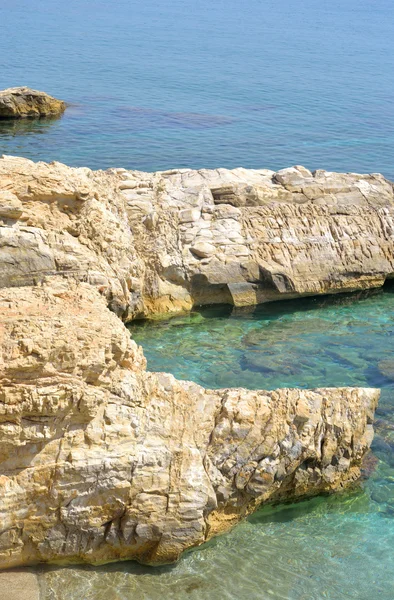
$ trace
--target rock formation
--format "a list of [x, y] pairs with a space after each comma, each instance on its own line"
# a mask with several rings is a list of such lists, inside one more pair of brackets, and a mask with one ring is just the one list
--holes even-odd
[[313, 174], [299, 166], [276, 172], [244, 169], [207, 171], [182, 170], [149, 174], [121, 169], [95, 172], [85, 168], [70, 168], [60, 164], [34, 163], [25, 159], [5, 157], [0, 160], [0, 216], [5, 226], [1, 231], [0, 262], [6, 266], [0, 274], [0, 285], [24, 285], [59, 274], [95, 284], [106, 296], [111, 306], [123, 319], [188, 309], [194, 305], [224, 302], [239, 306], [306, 295], [342, 292], [381, 286], [394, 272], [393, 240], [394, 236], [394, 186], [381, 175], [340, 174], [318, 171]]
[[75, 284], [53, 279], [49, 285], [3, 289], [0, 294], [0, 524], [0, 567], [8, 567], [40, 561], [102, 562], [128, 558], [154, 563], [176, 560], [182, 551], [224, 531], [263, 502], [294, 498], [341, 489], [358, 478], [361, 460], [372, 440], [372, 419], [379, 391], [362, 389], [279, 390], [271, 392], [257, 392], [238, 389], [208, 391], [190, 382], [177, 381], [171, 374], [146, 372], [142, 350], [133, 342], [121, 321], [106, 308], [104, 299], [88, 283]]
[[51, 96], [43, 92], [26, 87], [16, 87], [0, 91], [0, 119], [9, 119], [30, 118], [59, 115], [63, 113], [66, 107], [66, 103]]
[[[311, 174], [299, 167], [274, 174], [264, 171], [189, 171], [148, 174], [118, 170], [98, 172], [4, 156], [0, 163], [0, 569], [42, 561], [96, 563], [127, 558], [155, 564], [177, 559], [182, 551], [225, 531], [260, 504], [342, 489], [359, 478], [361, 461], [373, 437], [372, 421], [379, 391], [357, 388], [306, 390], [247, 391], [243, 389], [207, 390], [191, 382], [178, 381], [169, 374], [147, 372], [142, 350], [133, 342], [121, 321], [153, 313], [189, 308], [195, 303], [227, 300], [238, 305], [260, 300], [380, 285], [393, 270], [390, 251], [393, 189], [382, 176]], [[305, 199], [313, 180], [317, 182], [311, 199]]]
[[224, 169], [195, 171], [187, 170], [155, 174], [150, 176], [135, 174], [134, 180], [127, 172], [121, 187], [127, 200], [127, 210], [140, 255], [145, 257], [149, 248], [149, 259], [145, 261], [148, 285], [145, 302], [147, 311], [175, 310], [179, 307], [222, 302], [242, 306], [274, 300], [308, 295], [341, 292], [380, 286], [394, 271], [394, 260], [392, 256], [394, 203], [393, 185], [379, 174], [369, 175], [341, 174], [318, 171], [313, 174], [302, 167], [294, 167], [277, 172], [237, 169], [230, 171]]

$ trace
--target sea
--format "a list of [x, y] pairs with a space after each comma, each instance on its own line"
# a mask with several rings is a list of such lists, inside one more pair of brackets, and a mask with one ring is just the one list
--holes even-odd
[[[368, 173], [379, 172], [394, 180], [394, 6], [391, 0], [143, 0], [0, 0], [0, 89], [24, 85], [47, 92], [69, 103], [62, 118], [0, 122], [0, 153], [99, 169], [118, 167], [148, 171], [176, 168], [282, 168], [300, 163], [310, 169]], [[282, 385], [377, 385], [384, 391], [378, 412], [370, 475], [358, 489], [345, 494], [262, 510], [227, 534], [184, 556], [176, 565], [153, 568], [126, 562], [98, 567], [38, 568], [45, 600], [394, 600], [394, 360], [393, 290], [389, 288], [376, 296], [340, 298], [333, 303], [307, 300], [236, 316], [223, 307], [219, 312], [198, 312], [183, 319], [131, 327], [132, 334], [147, 352], [148, 368], [168, 370], [212, 387], [235, 385], [272, 388]], [[173, 343], [182, 343], [182, 353], [169, 360]], [[197, 356], [196, 344], [204, 350]]]
[[280, 169], [297, 163], [313, 169], [361, 172], [380, 172], [394, 179], [394, 33], [393, 2], [388, 0], [151, 0], [0, 0], [0, 89], [22, 85], [43, 90], [70, 103], [62, 119], [2, 123], [0, 127], [0, 153], [19, 155], [35, 160], [60, 161], [70, 165], [104, 169], [115, 166], [149, 171], [179, 167], [196, 168], [239, 167]]

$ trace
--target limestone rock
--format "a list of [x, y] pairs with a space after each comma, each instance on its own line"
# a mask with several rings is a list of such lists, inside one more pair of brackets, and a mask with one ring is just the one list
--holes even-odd
[[[142, 282], [143, 265], [135, 253], [132, 231], [128, 225], [127, 204], [117, 189], [120, 178], [118, 174], [109, 175], [83, 168], [73, 169], [57, 163], [49, 165], [11, 157], [3, 157], [0, 161], [0, 219], [4, 219], [0, 232], [0, 287], [27, 285], [38, 283], [60, 275], [67, 280], [89, 281], [99, 289], [117, 314], [133, 317], [142, 309], [141, 293], [132, 293], [130, 286], [131, 278], [136, 277]], [[140, 220], [143, 213], [138, 206]]]
[[[0, 219], [4, 222], [0, 250], [8, 264], [0, 276], [2, 286], [32, 284], [56, 276], [94, 282], [116, 312], [125, 320], [154, 313], [184, 311], [195, 305], [225, 302], [239, 306], [308, 295], [334, 293], [377, 287], [394, 274], [394, 203], [393, 184], [378, 174], [364, 175], [317, 171], [313, 173], [299, 166], [278, 171], [237, 169], [183, 170], [153, 173], [112, 169], [106, 172], [72, 168], [59, 164], [36, 163], [16, 157], [3, 157], [0, 161]], [[129, 284], [130, 278], [139, 279], [138, 291], [131, 291]], [[169, 264], [176, 267], [177, 281], [173, 277], [174, 269], [168, 269]]]
[[[223, 532], [262, 503], [343, 489], [359, 477], [361, 462], [373, 438], [372, 422], [379, 391], [366, 389], [279, 390], [275, 391], [207, 390], [163, 373], [148, 373], [141, 349], [132, 341], [121, 320], [191, 308], [195, 304], [222, 301], [242, 305], [315, 293], [325, 293], [380, 285], [394, 272], [393, 243], [393, 186], [380, 175], [311, 173], [302, 168], [277, 176], [270, 170], [181, 170], [151, 174], [112, 169], [105, 172], [30, 161], [17, 157], [0, 158], [0, 488], [0, 569], [39, 561], [100, 562], [130, 558], [151, 563], [174, 561], [182, 551]], [[227, 195], [216, 191], [231, 188], [236, 196], [243, 190], [240, 202], [223, 203]], [[192, 252], [204, 248], [204, 256]]]
[[66, 107], [66, 103], [51, 96], [43, 92], [26, 87], [16, 87], [0, 91], [0, 119], [54, 116], [62, 114]]
[[193, 254], [200, 258], [206, 258], [212, 255], [215, 251], [215, 246], [207, 242], [199, 242], [195, 244], [194, 244], [190, 249]]
[[359, 477], [362, 458], [371, 444], [373, 415], [379, 393], [370, 389], [341, 389], [254, 391], [241, 389], [207, 390], [191, 382], [179, 381], [169, 374], [146, 372], [142, 350], [133, 342], [121, 321], [106, 308], [105, 298], [88, 283], [72, 283], [57, 276], [37, 287], [5, 288], [0, 291], [0, 569], [42, 561], [100, 563], [112, 560], [133, 558], [150, 564], [176, 560], [183, 551], [227, 530], [263, 502], [288, 500], [344, 488]]
[[23, 212], [23, 208], [22, 204], [15, 194], [5, 191], [0, 191], [0, 219], [17, 219], [21, 216]]

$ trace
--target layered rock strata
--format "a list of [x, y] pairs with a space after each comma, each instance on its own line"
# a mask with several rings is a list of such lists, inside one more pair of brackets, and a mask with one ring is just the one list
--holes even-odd
[[15, 87], [0, 91], [0, 119], [9, 119], [32, 118], [51, 116], [56, 116], [62, 114], [66, 107], [66, 103], [51, 96], [43, 92], [26, 87]]
[[[191, 305], [222, 302], [243, 306], [274, 300], [308, 295], [341, 292], [380, 286], [394, 272], [393, 245], [393, 185], [380, 175], [339, 174], [320, 171], [312, 173], [300, 166], [276, 172], [239, 169], [232, 170], [167, 172], [153, 175], [141, 190], [127, 174], [128, 180], [120, 186], [127, 196], [129, 218], [142, 256], [144, 248], [154, 248], [151, 259], [156, 276], [150, 274], [150, 280], [154, 282], [147, 304], [151, 310], [163, 310], [161, 303], [170, 285], [184, 291], [183, 300]], [[147, 211], [143, 218], [140, 211]], [[180, 302], [176, 298], [174, 308]]]
[[[373, 389], [343, 389], [251, 391], [241, 389], [207, 390], [164, 373], [147, 373], [144, 358], [121, 321], [155, 313], [189, 308], [195, 303], [227, 300], [237, 305], [282, 297], [379, 285], [392, 273], [392, 185], [381, 176], [310, 174], [299, 167], [274, 174], [266, 171], [181, 171], [151, 174], [113, 170], [102, 173], [4, 156], [0, 161], [0, 569], [42, 561], [96, 563], [127, 558], [155, 564], [177, 559], [181, 552], [227, 529], [262, 503], [287, 500], [345, 488], [359, 477], [361, 462], [373, 438], [372, 420], [379, 393]], [[315, 180], [325, 179], [325, 202], [307, 199], [307, 186]]]
[[356, 389], [283, 390], [254, 392], [241, 389], [207, 390], [191, 382], [179, 381], [169, 374], [147, 372], [142, 352], [131, 339], [122, 322], [106, 308], [104, 299], [87, 283], [71, 285], [63, 280], [53, 280], [50, 286], [3, 289], [0, 293], [0, 562], [1, 568], [41, 561], [64, 562], [100, 562], [130, 558], [153, 564], [177, 559], [182, 551], [227, 530], [261, 503], [299, 497], [342, 489], [359, 477], [361, 461], [373, 438], [372, 421], [378, 390]]
[[187, 170], [147, 173], [114, 169], [106, 172], [72, 168], [56, 163], [46, 164], [5, 156], [0, 162], [0, 217], [3, 221], [0, 260], [6, 266], [0, 276], [0, 285], [24, 285], [59, 274], [96, 285], [123, 319], [189, 309], [196, 305], [224, 302], [239, 306], [308, 295], [334, 293], [381, 286], [394, 272], [394, 204], [393, 185], [381, 175], [342, 174], [319, 171], [312, 173], [300, 166], [275, 172], [264, 170]]

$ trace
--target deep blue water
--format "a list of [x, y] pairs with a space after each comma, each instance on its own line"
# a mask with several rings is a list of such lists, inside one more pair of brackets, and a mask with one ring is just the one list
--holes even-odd
[[394, 179], [394, 24], [392, 0], [194, 0], [143, 0], [61, 0], [0, 0], [0, 89], [16, 85], [26, 85], [47, 91], [72, 103], [61, 120], [0, 124], [0, 153], [22, 155], [34, 159], [54, 160], [97, 168], [116, 166], [146, 170], [176, 167], [264, 167], [276, 169], [294, 164], [339, 171], [380, 172]]

